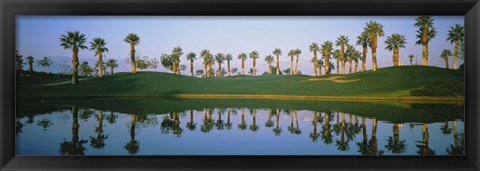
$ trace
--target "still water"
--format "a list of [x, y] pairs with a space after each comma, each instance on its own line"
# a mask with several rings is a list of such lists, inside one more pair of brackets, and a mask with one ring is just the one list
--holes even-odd
[[464, 155], [464, 137], [463, 104], [453, 103], [441, 104], [427, 103], [385, 102], [359, 102], [260, 100], [167, 99], [96, 99], [54, 102], [21, 102], [17, 105], [16, 138], [16, 155], [192, 155]]

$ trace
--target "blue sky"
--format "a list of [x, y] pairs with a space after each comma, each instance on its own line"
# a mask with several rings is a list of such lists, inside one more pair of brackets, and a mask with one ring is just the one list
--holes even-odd
[[[242, 52], [248, 53], [255, 50], [261, 54], [257, 65], [258, 73], [263, 73], [267, 68], [263, 59], [267, 55], [271, 55], [274, 48], [279, 48], [284, 52], [280, 59], [281, 70], [290, 67], [290, 60], [286, 55], [289, 50], [298, 48], [302, 50], [299, 68], [305, 74], [313, 74], [313, 68], [309, 60], [314, 56], [307, 48], [313, 41], [321, 44], [326, 40], [334, 41], [341, 35], [348, 35], [351, 44], [356, 43], [356, 37], [361, 33], [366, 22], [373, 19], [384, 25], [385, 36], [379, 39], [377, 60], [380, 67], [392, 66], [392, 52], [385, 50], [385, 38], [394, 33], [405, 34], [407, 42], [406, 48], [400, 49], [400, 59], [405, 65], [409, 61], [407, 55], [412, 54], [418, 56], [418, 62], [421, 63], [421, 46], [415, 45], [417, 28], [413, 26], [417, 16], [259, 16], [110, 16], [17, 16], [16, 30], [17, 28], [17, 49], [25, 56], [33, 56], [38, 59], [45, 56], [60, 56], [71, 57], [71, 50], [64, 50], [60, 45], [59, 39], [61, 34], [71, 31], [77, 30], [86, 35], [88, 47], [92, 38], [99, 37], [104, 38], [110, 51], [105, 54], [107, 59], [114, 58], [120, 63], [125, 63], [124, 59], [128, 57], [130, 46], [122, 40], [130, 33], [136, 33], [140, 38], [140, 44], [136, 47], [140, 55], [158, 59], [162, 53], [171, 53], [173, 47], [178, 46], [182, 47], [184, 52], [181, 63], [189, 66], [184, 56], [189, 52], [199, 53], [202, 49], [208, 49], [213, 53], [233, 54], [232, 67], [241, 68], [240, 61], [235, 57]], [[439, 57], [442, 49], [453, 49], [453, 45], [446, 41], [448, 29], [455, 24], [464, 24], [464, 16], [434, 16], [434, 25], [438, 32], [436, 37], [429, 43], [429, 65], [444, 67], [444, 62]], [[82, 50], [79, 54], [80, 58], [94, 58], [94, 52], [87, 50]], [[200, 59], [195, 64], [195, 70], [204, 68]], [[367, 69], [371, 69], [371, 54], [369, 49]], [[130, 71], [127, 67], [122, 66], [116, 71]], [[246, 70], [251, 67], [252, 60], [248, 60], [246, 64]], [[159, 66], [157, 70], [164, 71], [163, 67]], [[189, 68], [182, 74], [189, 74]], [[361, 46], [356, 46], [356, 50], [361, 50]]]

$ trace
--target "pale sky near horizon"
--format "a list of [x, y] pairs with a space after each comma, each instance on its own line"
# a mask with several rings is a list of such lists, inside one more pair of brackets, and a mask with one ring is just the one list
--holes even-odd
[[[198, 59], [195, 63], [195, 70], [203, 68], [202, 61], [199, 57], [199, 52], [205, 48], [214, 54], [219, 53], [232, 54], [235, 59], [231, 62], [232, 68], [241, 69], [240, 60], [237, 59], [237, 55], [242, 52], [249, 53], [254, 50], [259, 51], [260, 57], [257, 61], [257, 76], [268, 69], [264, 57], [271, 54], [275, 48], [280, 48], [283, 53], [279, 60], [282, 70], [290, 67], [290, 60], [287, 56], [288, 50], [300, 48], [302, 52], [299, 67], [303, 74], [313, 74], [313, 65], [309, 62], [314, 55], [307, 48], [313, 42], [320, 44], [328, 40], [333, 42], [341, 35], [348, 35], [350, 44], [355, 44], [357, 36], [362, 32], [365, 25], [369, 20], [375, 20], [384, 26], [385, 37], [380, 37], [377, 52], [377, 59], [379, 67], [392, 66], [392, 52], [386, 50], [384, 42], [388, 36], [394, 33], [399, 33], [405, 35], [407, 41], [406, 48], [400, 48], [400, 59], [405, 66], [409, 63], [408, 55], [413, 54], [418, 56], [417, 62], [421, 63], [421, 46], [415, 45], [417, 29], [414, 25], [416, 16], [128, 16], [17, 16], [16, 20], [17, 48], [23, 56], [33, 56], [38, 59], [45, 56], [60, 56], [71, 57], [71, 50], [64, 50], [59, 41], [60, 35], [70, 31], [77, 30], [86, 35], [87, 41], [85, 45], [90, 46], [90, 41], [97, 36], [106, 39], [109, 52], [105, 54], [107, 59], [113, 58], [124, 64], [124, 59], [128, 57], [130, 46], [122, 40], [130, 33], [136, 33], [140, 38], [140, 43], [136, 48], [140, 55], [158, 59], [162, 53], [171, 53], [173, 47], [180, 46], [183, 50], [184, 54], [181, 59], [181, 64], [190, 66], [185, 57], [188, 52], [195, 52]], [[443, 67], [445, 66], [443, 59], [439, 58], [442, 49], [449, 49], [453, 51], [453, 45], [446, 41], [448, 29], [455, 24], [464, 24], [464, 16], [434, 16], [434, 26], [437, 30], [437, 35], [429, 44], [429, 65]], [[87, 50], [81, 50], [79, 54], [80, 58], [94, 58], [94, 52]], [[367, 64], [367, 69], [371, 69], [371, 53], [369, 48]], [[246, 63], [246, 73], [251, 66], [252, 60], [248, 59]], [[116, 71], [127, 72], [129, 68], [117, 68]], [[159, 65], [157, 70], [164, 71], [163, 66]], [[355, 46], [357, 50], [362, 51], [362, 46]], [[191, 72], [187, 69], [183, 74], [187, 75]]]

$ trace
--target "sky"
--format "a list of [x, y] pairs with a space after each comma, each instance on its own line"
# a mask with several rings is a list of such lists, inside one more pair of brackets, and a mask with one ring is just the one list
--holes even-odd
[[[415, 54], [417, 62], [421, 63], [421, 46], [415, 45], [417, 27], [414, 26], [416, 16], [16, 16], [16, 47], [23, 56], [32, 56], [38, 59], [45, 57], [62, 56], [71, 58], [71, 51], [60, 46], [60, 36], [68, 31], [79, 31], [86, 35], [87, 41], [85, 45], [89, 47], [92, 39], [97, 37], [104, 38], [107, 43], [108, 52], [104, 61], [112, 58], [123, 64], [129, 56], [130, 46], [122, 40], [130, 33], [136, 33], [140, 38], [140, 43], [136, 48], [140, 55], [158, 59], [162, 53], [170, 54], [175, 46], [180, 46], [185, 54], [181, 56], [181, 64], [190, 66], [185, 56], [190, 52], [197, 53], [197, 60], [194, 64], [195, 70], [204, 68], [199, 53], [202, 49], [208, 49], [212, 53], [232, 54], [234, 58], [231, 64], [232, 68], [237, 68], [241, 71], [241, 62], [237, 57], [241, 52], [248, 53], [255, 50], [259, 52], [260, 57], [257, 61], [257, 75], [262, 73], [269, 68], [264, 60], [265, 56], [272, 55], [275, 48], [280, 48], [283, 53], [280, 57], [280, 66], [282, 70], [290, 67], [290, 60], [287, 54], [289, 50], [298, 48], [303, 51], [300, 56], [299, 69], [303, 74], [313, 75], [313, 65], [310, 61], [314, 54], [307, 49], [312, 42], [320, 44], [328, 40], [333, 42], [341, 35], [348, 36], [350, 44], [354, 44], [368, 21], [375, 20], [384, 26], [385, 36], [379, 38], [377, 52], [377, 62], [379, 67], [392, 66], [392, 52], [385, 49], [385, 40], [390, 34], [399, 33], [405, 35], [407, 43], [405, 48], [400, 48], [400, 59], [404, 66], [409, 64], [408, 54]], [[449, 28], [456, 24], [464, 25], [464, 16], [433, 16], [434, 26], [437, 30], [437, 35], [429, 44], [429, 65], [434, 66], [445, 67], [444, 61], [439, 57], [442, 50], [447, 49], [453, 50], [453, 45], [446, 41]], [[80, 60], [88, 58], [94, 58], [94, 52], [89, 50], [80, 50], [79, 55]], [[127, 65], [121, 65], [115, 71], [126, 72], [130, 71]], [[367, 56], [367, 69], [371, 69], [371, 49]], [[252, 60], [248, 59], [246, 63], [245, 73], [252, 67]], [[160, 64], [156, 71], [166, 71]], [[188, 67], [182, 74], [191, 74]], [[354, 46], [361, 52], [362, 46]], [[450, 58], [450, 66], [453, 60]], [[460, 65], [462, 61], [456, 63]], [[336, 73], [335, 69], [332, 73]]]

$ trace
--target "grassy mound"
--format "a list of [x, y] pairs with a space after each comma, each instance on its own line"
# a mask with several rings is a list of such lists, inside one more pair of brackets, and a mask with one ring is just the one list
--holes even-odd
[[[81, 81], [79, 85], [69, 85], [41, 86], [33, 84], [19, 84], [17, 90], [18, 95], [24, 97], [55, 96], [120, 96], [158, 94], [252, 94], [259, 95], [268, 94], [320, 96], [365, 96], [394, 97], [411, 96], [410, 92], [415, 89], [423, 88], [436, 82], [458, 83], [464, 80], [463, 72], [434, 67], [412, 66], [404, 66], [400, 67], [395, 67], [381, 68], [375, 72], [369, 71], [343, 75], [334, 74], [326, 76], [315, 77], [303, 75], [281, 75], [259, 76], [255, 77], [249, 76], [241, 76], [210, 78], [198, 78], [167, 73], [155, 72], [140, 72], [136, 74], [126, 73], [119, 73], [89, 80]], [[329, 77], [336, 77], [333, 82]]]

